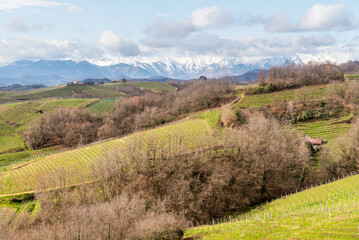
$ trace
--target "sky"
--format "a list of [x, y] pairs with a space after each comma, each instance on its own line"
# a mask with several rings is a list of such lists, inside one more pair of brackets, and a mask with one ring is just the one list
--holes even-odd
[[84, 60], [103, 65], [116, 63], [125, 58], [188, 57], [204, 56], [221, 57], [257, 57], [296, 56], [340, 62], [359, 59], [359, 0], [295, 1], [282, 0], [260, 1], [224, 0], [220, 1], [202, 0], [154, 0], [150, 1], [128, 0], [15, 0], [0, 0], [0, 66], [17, 60], [60, 59]]

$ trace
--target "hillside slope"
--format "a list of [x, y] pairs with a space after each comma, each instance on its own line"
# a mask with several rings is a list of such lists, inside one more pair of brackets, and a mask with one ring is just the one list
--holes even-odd
[[145, 157], [152, 154], [152, 149], [156, 146], [162, 149], [157, 153], [171, 155], [182, 154], [206, 146], [207, 142], [203, 140], [212, 135], [212, 128], [206, 120], [186, 120], [180, 122], [146, 131], [135, 133], [129, 136], [87, 146], [42, 157], [38, 157], [28, 162], [16, 166], [11, 170], [6, 172], [2, 172], [0, 176], [0, 194], [4, 194], [26, 192], [39, 190], [62, 184], [71, 185], [93, 180], [93, 166], [97, 164], [97, 160], [116, 150], [123, 154], [132, 154], [137, 153], [136, 157]]
[[222, 223], [210, 224], [191, 229], [186, 232], [187, 239], [294, 239], [359, 239], [359, 199], [359, 174], [333, 182], [318, 187], [314, 187], [307, 190], [286, 196], [263, 205], [247, 213], [242, 214], [232, 219], [228, 219]]

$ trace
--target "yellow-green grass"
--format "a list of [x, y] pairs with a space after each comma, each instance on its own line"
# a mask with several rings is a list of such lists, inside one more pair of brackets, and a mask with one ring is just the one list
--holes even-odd
[[103, 116], [107, 113], [111, 112], [114, 108], [115, 107], [116, 99], [103, 99], [98, 101], [97, 101], [87, 106], [87, 110], [88, 109], [90, 113], [94, 113], [98, 115], [99, 116]]
[[24, 142], [20, 136], [16, 133], [15, 129], [10, 126], [4, 122], [0, 121], [0, 154], [6, 152], [12, 151], [25, 149], [27, 147], [26, 146]]
[[344, 135], [348, 132], [351, 127], [350, 121], [353, 117], [353, 113], [343, 111], [339, 116], [327, 119], [323, 119], [305, 122], [299, 123], [295, 125], [297, 130], [300, 132], [313, 138], [322, 138], [329, 142], [339, 137]]
[[0, 100], [2, 98], [6, 99], [33, 100], [48, 98], [65, 97], [69, 98], [74, 96], [78, 94], [86, 94], [92, 97], [107, 98], [122, 97], [126, 95], [120, 92], [110, 91], [101, 89], [97, 87], [97, 85], [92, 86], [82, 85], [74, 85], [72, 86], [63, 85], [59, 86], [26, 91], [22, 92], [9, 92], [3, 96], [0, 96]]
[[[278, 92], [263, 94], [250, 95], [246, 95], [243, 99], [236, 104], [236, 107], [257, 107], [269, 105], [274, 105], [280, 103], [292, 101], [296, 101], [296, 92], [299, 89], [294, 89], [292, 90], [286, 90]], [[326, 89], [326, 85], [320, 85], [316, 86], [305, 87], [299, 90], [306, 92], [306, 98], [308, 101], [324, 99], [327, 98]]]
[[99, 100], [96, 99], [59, 99], [61, 100], [56, 100], [49, 102], [43, 106], [47, 106], [64, 107], [74, 108], [86, 106], [95, 102]]
[[132, 85], [140, 88], [147, 89], [148, 89], [155, 92], [170, 91], [175, 91], [178, 89], [177, 88], [168, 84], [159, 82], [128, 82], [124, 83], [115, 83], [109, 84], [97, 85], [94, 87], [101, 89], [105, 89], [115, 91], [121, 91], [121, 88], [125, 86]]
[[137, 87], [142, 88], [149, 89], [155, 92], [170, 91], [175, 91], [178, 89], [175, 87], [165, 83], [155, 82], [130, 82], [132, 83], [128, 83]]
[[42, 148], [44, 149], [34, 150], [29, 150], [11, 153], [4, 154], [0, 154], [0, 172], [10, 170], [14, 164], [18, 164], [21, 162], [27, 161], [33, 158], [41, 155], [42, 156], [48, 155], [57, 152], [62, 148], [58, 146], [54, 146], [56, 147]]
[[219, 120], [220, 122], [221, 114], [221, 110], [219, 109], [214, 109], [216, 110], [211, 110], [203, 112], [198, 113], [194, 116], [199, 119], [204, 119], [213, 127], [218, 126]]
[[49, 100], [43, 100], [31, 101], [0, 105], [0, 119], [14, 126], [21, 132], [25, 130], [31, 120], [41, 115], [37, 113], [40, 109], [44, 113], [54, 111], [59, 108], [80, 108], [85, 107], [90, 104], [98, 100], [95, 99], [69, 99], [53, 100], [47, 99]]
[[220, 224], [210, 224], [186, 230], [185, 237], [193, 237], [196, 239], [359, 239], [359, 175], [357, 175], [340, 180], [290, 195], [263, 205], [261, 207], [226, 221]]
[[17, 99], [17, 98], [22, 99], [23, 96], [26, 95], [36, 94], [40, 94], [43, 92], [47, 92], [47, 91], [59, 89], [65, 87], [65, 85], [59, 85], [50, 87], [36, 89], [32, 90], [22, 91], [18, 91], [4, 92], [0, 94], [0, 98], [4, 98]]
[[24, 142], [20, 136], [16, 135], [14, 136], [0, 136], [0, 154], [6, 152], [12, 151], [15, 150], [26, 149], [26, 146]]
[[345, 79], [348, 80], [359, 80], [359, 74], [345, 74]]
[[[212, 135], [212, 129], [206, 120], [196, 119], [194, 120], [188, 120], [146, 131], [135, 133], [129, 136], [68, 151], [58, 153], [43, 157], [36, 158], [9, 171], [3, 172], [0, 178], [0, 194], [4, 194], [17, 193], [38, 190], [46, 188], [54, 187], [54, 183], [65, 182], [70, 185], [93, 180], [93, 173], [92, 168], [97, 162], [96, 160], [115, 150], [121, 154], [125, 154], [133, 148], [140, 142], [149, 142], [156, 145], [170, 153], [175, 154], [184, 153], [198, 148], [205, 147], [207, 143], [204, 139]], [[149, 153], [145, 146], [140, 149], [144, 155]]]
[[115, 98], [126, 97], [127, 95], [121, 92], [113, 91], [111, 90], [101, 89], [96, 86], [92, 87], [92, 86], [88, 88], [90, 89], [85, 90], [85, 92], [96, 97], [107, 98]]

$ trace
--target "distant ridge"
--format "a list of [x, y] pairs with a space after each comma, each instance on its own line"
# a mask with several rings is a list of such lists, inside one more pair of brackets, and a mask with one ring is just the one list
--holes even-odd
[[292, 63], [302, 63], [301, 58], [297, 57], [248, 58], [233, 58], [205, 57], [183, 58], [125, 58], [120, 60], [123, 62], [109, 66], [102, 66], [96, 65], [87, 61], [76, 62], [71, 60], [49, 60], [27, 61], [17, 61], [4, 66], [0, 68], [0, 86], [16, 83], [23, 84], [43, 84], [48, 86], [65, 83], [75, 80], [81, 81], [85, 79], [100, 79], [107, 78], [111, 80], [117, 80], [122, 78], [131, 79], [150, 79], [154, 80], [168, 78], [180, 80], [196, 79], [200, 76], [205, 76], [211, 78], [218, 78], [226, 76], [236, 76], [258, 69], [267, 69], [273, 66], [277, 66]]

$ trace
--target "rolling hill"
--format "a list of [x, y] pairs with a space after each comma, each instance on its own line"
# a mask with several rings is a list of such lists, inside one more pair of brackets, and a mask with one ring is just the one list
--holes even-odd
[[231, 218], [225, 219], [187, 230], [184, 239], [358, 239], [359, 235], [358, 229], [359, 205], [358, 197], [359, 175], [356, 175], [332, 182], [316, 187], [311, 188], [297, 193], [291, 194], [262, 205], [250, 211]]

